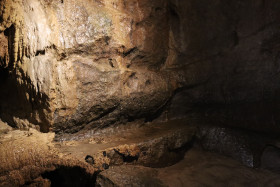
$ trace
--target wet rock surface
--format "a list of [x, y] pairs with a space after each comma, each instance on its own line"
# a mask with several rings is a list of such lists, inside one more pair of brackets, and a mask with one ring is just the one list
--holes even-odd
[[163, 123], [155, 123], [147, 124], [141, 127], [136, 128], [134, 127], [128, 128], [122, 131], [114, 132], [113, 133], [109, 131], [98, 134], [92, 135], [92, 137], [88, 139], [75, 140], [71, 141], [65, 141], [61, 143], [56, 143], [56, 146], [59, 146], [61, 153], [70, 154], [80, 160], [85, 160], [91, 163], [97, 168], [101, 170], [107, 169], [113, 165], [120, 165], [128, 163], [142, 165], [150, 167], [163, 167], [171, 165], [182, 159], [184, 154], [192, 145], [196, 129], [192, 124], [188, 124], [186, 120], [175, 120]]

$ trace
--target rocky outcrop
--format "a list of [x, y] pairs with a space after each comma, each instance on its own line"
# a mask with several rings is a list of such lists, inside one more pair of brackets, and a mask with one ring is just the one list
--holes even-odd
[[279, 2], [275, 0], [271, 1], [249, 1], [189, 0], [180, 1], [156, 0], [152, 2], [145, 0], [97, 0], [93, 1], [53, 0], [32, 0], [24, 1], [3, 0], [0, 7], [1, 79], [0, 89], [1, 117], [9, 123], [22, 128], [32, 126], [46, 132], [50, 130], [61, 133], [73, 133], [83, 130], [101, 128], [138, 119], [149, 121], [155, 118], [166, 108], [166, 118], [183, 118], [190, 112], [198, 112], [224, 126], [231, 126], [269, 132], [280, 132], [278, 108], [279, 82], [278, 52], [279, 44]]
[[197, 141], [198, 145], [202, 147], [205, 150], [211, 151], [222, 154], [240, 161], [240, 162], [249, 167], [253, 167], [257, 168], [261, 166], [262, 160], [261, 158], [266, 146], [276, 141], [277, 137], [269, 136], [262, 134], [254, 132], [249, 132], [244, 130], [228, 128], [220, 127], [214, 127], [210, 125], [202, 125], [198, 127], [197, 137]]
[[[73, 173], [79, 178], [86, 181], [95, 181], [94, 174], [97, 170], [85, 162], [82, 162], [66, 154], [60, 153], [59, 151], [52, 142], [55, 133], [41, 133], [33, 129], [27, 131], [13, 130], [11, 128], [0, 121], [0, 160], [1, 164], [0, 169], [0, 186], [24, 186], [22, 185], [31, 186], [50, 186], [50, 184], [56, 184], [57, 178], [52, 177], [54, 172], [58, 178], [59, 176], [59, 181], [64, 181], [63, 177], [70, 175]], [[68, 182], [80, 182], [76, 177], [72, 181], [69, 176]]]
[[[279, 172], [279, 154], [278, 135], [280, 131], [279, 106], [279, 47], [280, 1], [208, 0], [65, 0], [0, 0], [0, 117], [5, 123], [0, 120], [0, 186], [11, 186], [28, 185], [33, 186], [94, 185], [97, 173], [101, 172], [96, 179], [99, 186], [123, 186], [133, 183], [140, 185], [151, 184], [155, 186], [205, 185], [222, 186], [229, 185], [238, 186], [255, 185], [272, 186], [279, 185], [278, 175], [263, 171], [250, 170], [228, 160], [207, 154], [188, 152], [184, 160], [177, 164], [193, 143], [194, 137], [204, 149], [218, 152], [236, 159], [249, 166], [257, 166]], [[22, 130], [17, 130], [7, 127], [7, 123]], [[193, 124], [199, 126], [198, 134]]]
[[18, 1], [6, 0], [1, 2], [0, 36], [1, 48], [1, 90], [5, 90], [1, 94], [1, 118], [18, 127], [27, 127], [39, 125], [43, 133], [52, 130], [56, 132], [73, 133], [84, 129], [101, 128], [117, 122], [125, 122], [140, 118], [147, 119], [152, 118], [167, 102], [176, 86], [175, 81], [163, 67], [168, 60], [169, 26], [169, 10], [166, 1], [162, 0], [152, 1], [80, 1], [64, 0], [42, 1], [38, 0]]
[[[194, 126], [188, 126], [182, 121], [175, 121], [167, 123], [157, 123], [135, 128], [135, 125], [125, 129], [112, 132], [110, 128], [105, 129], [102, 133], [93, 135], [88, 138], [59, 142], [53, 142], [54, 133], [41, 133], [31, 128], [25, 131], [19, 130], [14, 130], [5, 123], [0, 122], [0, 186], [19, 186], [23, 185], [30, 186], [94, 186], [97, 174], [114, 166], [127, 164], [142, 165], [150, 167], [164, 167], [174, 164], [183, 158], [186, 151], [190, 148], [195, 131]], [[145, 173], [143, 178], [133, 180], [143, 184], [142, 180], [146, 177], [146, 183], [153, 183], [153, 179], [149, 179], [149, 173]]]
[[114, 128], [108, 128], [101, 132], [90, 134], [82, 135], [80, 140], [63, 139], [62, 143], [58, 141], [55, 145], [59, 147], [61, 153], [69, 154], [81, 161], [85, 161], [85, 160], [99, 170], [103, 170], [115, 165], [132, 164], [141, 165], [149, 167], [164, 167], [172, 165], [182, 159], [185, 152], [191, 148], [196, 130], [195, 126], [191, 124], [187, 124], [186, 120], [177, 120], [173, 121], [170, 121], [166, 123], [154, 123], [142, 126], [143, 127], [136, 127], [133, 123], [129, 128], [127, 125], [122, 129], [114, 130]]

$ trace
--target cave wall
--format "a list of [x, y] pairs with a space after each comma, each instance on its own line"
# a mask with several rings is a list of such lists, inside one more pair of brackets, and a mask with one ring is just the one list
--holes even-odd
[[0, 31], [1, 99], [0, 113], [2, 118], [15, 126], [24, 127], [37, 125], [45, 132], [51, 130], [58, 132], [72, 133], [84, 129], [100, 128], [119, 123], [123, 123], [137, 119], [152, 120], [166, 108], [166, 119], [183, 118], [192, 112], [197, 112], [208, 121], [218, 124], [241, 127], [261, 131], [280, 132], [278, 108], [279, 78], [279, 26], [280, 2], [276, 0], [267, 1], [261, 0], [231, 1], [213, 0], [176, 0], [172, 1], [164, 0], [76, 0], [2, 0], [0, 4]]
[[82, 129], [107, 126], [113, 123], [130, 121], [139, 118], [152, 118], [168, 100], [176, 87], [175, 82], [163, 68], [167, 60], [169, 39], [169, 11], [167, 1], [157, 0], [152, 2], [136, 0], [132, 1], [121, 1], [117, 0], [107, 1], [84, 1], [64, 0], [54, 1], [32, 0], [18, 1], [6, 0], [1, 2], [1, 17], [0, 32], [5, 44], [1, 49], [1, 71], [5, 71], [7, 75], [1, 79], [1, 117], [15, 126], [24, 127], [39, 125], [44, 132], [51, 130], [65, 132], [76, 132]]
[[275, 0], [269, 1], [258, 0], [254, 1], [249, 0], [243, 1], [197, 0], [188, 0], [186, 1], [172, 1], [171, 6], [176, 24], [171, 25], [174, 35], [174, 49], [177, 53], [177, 59], [173, 62], [175, 66], [179, 67], [184, 70], [185, 83], [183, 87], [175, 96], [168, 112], [169, 118], [185, 117], [187, 113], [195, 112], [200, 113], [199, 117], [204, 118], [207, 123], [224, 126], [236, 127], [265, 132], [280, 132], [279, 117], [279, 82], [280, 78], [279, 73], [279, 48], [280, 2]]

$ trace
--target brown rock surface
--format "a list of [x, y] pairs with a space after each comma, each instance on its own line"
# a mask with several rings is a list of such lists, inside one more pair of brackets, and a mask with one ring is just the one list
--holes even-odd
[[3, 0], [0, 4], [0, 26], [1, 82], [0, 86], [1, 118], [15, 126], [22, 128], [39, 125], [43, 132], [51, 130], [62, 133], [73, 133], [83, 130], [106, 127], [111, 125], [139, 119], [151, 120], [158, 116], [165, 106], [169, 106], [172, 97], [171, 106], [167, 109], [168, 118], [185, 117], [188, 112], [197, 108], [203, 115], [208, 115], [210, 120], [223, 125], [234, 126], [266, 132], [280, 132], [279, 121], [279, 66], [278, 62], [279, 34], [279, 1], [252, 1], [232, 0], [225, 2], [218, 0], [189, 0], [179, 1], [157, 0], [152, 1], [144, 0], [102, 0], [98, 1], [50, 0], [35, 0], [21, 1]]
[[[133, 125], [117, 132], [111, 130], [115, 128], [105, 130], [99, 134], [91, 135], [89, 139], [85, 138], [78, 140], [60, 142], [53, 142], [54, 133], [41, 133], [34, 129], [30, 129], [25, 131], [15, 130], [3, 123], [0, 124], [0, 186], [37, 185], [60, 185], [71, 186], [80, 185], [89, 186], [95, 184], [95, 175], [99, 172], [107, 169], [115, 165], [131, 164], [135, 164], [153, 167], [160, 167], [169, 166], [177, 162], [182, 159], [185, 152], [189, 147], [195, 133], [195, 129], [192, 125], [187, 126], [185, 121], [179, 120], [166, 123], [155, 123], [147, 125], [141, 127]], [[148, 177], [147, 182], [153, 182]]]
[[50, 129], [71, 134], [80, 130], [107, 126], [117, 121], [122, 122], [139, 118], [149, 118], [159, 111], [171, 96], [174, 87], [170, 85], [170, 79], [167, 72], [160, 69], [167, 59], [168, 43], [168, 13], [167, 2], [163, 0], [150, 1], [76, 1], [70, 0], [60, 1], [56, 0], [50, 1], [31, 0], [21, 1], [3, 0], [0, 5], [1, 15], [0, 23], [1, 43], [5, 43], [1, 49], [1, 70], [3, 74], [1, 81], [1, 90], [5, 90], [1, 95], [1, 117], [16, 127], [40, 125], [42, 131], [46, 132]]
[[[279, 49], [280, 1], [246, 0], [184, 0], [178, 1], [162, 0], [0, 0], [0, 163], [0, 185], [50, 185], [52, 181], [69, 185], [77, 184], [68, 178], [78, 175], [77, 185], [82, 181], [91, 184], [95, 180], [94, 172], [107, 169], [114, 165], [138, 164], [151, 167], [169, 166], [180, 160], [190, 144], [195, 133], [191, 120], [193, 116], [211, 127], [204, 129], [200, 137], [205, 149], [214, 150], [235, 158], [253, 167], [255, 154], [253, 149], [262, 154], [261, 163], [263, 167], [278, 171], [279, 146], [269, 145], [263, 135], [257, 136], [257, 143], [247, 130], [264, 132], [270, 135], [280, 133], [279, 95], [280, 91], [279, 62]], [[171, 186], [184, 184], [193, 185], [238, 185], [260, 184], [266, 186], [279, 184], [275, 174], [246, 169], [222, 158], [217, 160], [210, 156], [192, 152], [184, 159], [197, 164], [191, 165], [185, 162], [163, 169], [154, 169], [135, 166], [121, 166], [129, 171], [140, 169], [140, 180], [135, 176], [136, 183], [142, 180], [146, 181], [149, 173], [157, 179], [150, 181], [155, 185], [162, 185], [158, 179]], [[120, 180], [117, 166], [109, 172], [115, 173], [116, 181]], [[159, 117], [157, 121], [169, 121], [168, 123], [146, 123]], [[229, 177], [240, 177], [237, 173], [245, 174], [236, 182]], [[54, 134], [49, 131], [55, 131], [57, 143], [53, 143]], [[25, 131], [11, 129], [8, 125]], [[227, 127], [240, 128], [233, 131]], [[181, 121], [170, 121], [181, 117]], [[40, 133], [33, 129], [39, 130], [48, 134]], [[108, 185], [115, 183], [110, 179]], [[102, 180], [106, 180], [105, 171]], [[220, 171], [224, 176], [216, 175]]]
[[6, 187], [9, 186], [20, 186], [29, 184], [36, 186], [50, 186], [50, 181], [46, 178], [42, 178], [41, 176], [49, 172], [55, 171], [57, 169], [65, 167], [68, 168], [81, 168], [81, 171], [84, 171], [84, 176], [89, 175], [94, 175], [95, 169], [91, 166], [84, 162], [79, 161], [71, 156], [60, 153], [54, 146], [52, 141], [54, 137], [54, 133], [43, 134], [33, 129], [27, 131], [13, 130], [8, 128], [4, 125], [0, 123], [0, 163], [1, 161], [0, 170], [0, 186]]
[[135, 127], [135, 125], [114, 131], [110, 131], [110, 128], [105, 130], [105, 131], [90, 135], [89, 138], [84, 138], [80, 140], [65, 141], [60, 143], [56, 143], [61, 153], [66, 154], [71, 154], [71, 156], [76, 158], [81, 161], [83, 161], [88, 158], [92, 158], [93, 161], [89, 161], [97, 168], [104, 170], [104, 163], [111, 167], [113, 165], [120, 165], [129, 163], [142, 165], [150, 167], [163, 167], [171, 165], [183, 158], [184, 152], [190, 148], [196, 131], [196, 128], [191, 124], [187, 124], [186, 120], [175, 120], [164, 123], [154, 123], [140, 127]]
[[97, 178], [97, 186], [117, 186], [121, 187], [126, 186], [168, 186], [172, 187], [197, 186], [195, 187], [210, 186], [216, 187], [223, 186], [279, 186], [280, 182], [279, 175], [263, 170], [257, 170], [248, 168], [231, 159], [212, 153], [196, 150], [190, 150], [182, 161], [172, 166], [158, 169], [130, 165], [116, 166], [100, 173]]
[[143, 186], [148, 186], [161, 187], [165, 186], [157, 177], [158, 173], [156, 169], [148, 168], [140, 166], [122, 165], [124, 166], [121, 166], [113, 167], [108, 170], [102, 172], [98, 175], [96, 183], [97, 183], [96, 186], [101, 187], [121, 187], [130, 186], [134, 187]]

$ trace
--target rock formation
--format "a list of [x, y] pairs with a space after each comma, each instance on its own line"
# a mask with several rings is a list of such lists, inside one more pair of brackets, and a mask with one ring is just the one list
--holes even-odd
[[[279, 131], [278, 106], [279, 79], [278, 66], [278, 50], [279, 1], [230, 1], [224, 2], [215, 0], [207, 1], [197, 1], [193, 0], [177, 1], [157, 0], [151, 1], [99, 0], [92, 1], [50, 0], [46, 1], [34, 0], [22, 1], [2, 0], [1, 5], [0, 29], [1, 57], [1, 117], [15, 127], [39, 126], [42, 132], [54, 131], [61, 133], [73, 133], [83, 130], [100, 128], [137, 119], [152, 120], [168, 107], [168, 118], [176, 118], [179, 114], [185, 117], [186, 111], [193, 110], [194, 105], [203, 109], [210, 117], [225, 120], [227, 125], [263, 131]], [[183, 113], [178, 108], [178, 103], [184, 102]], [[175, 95], [170, 106], [170, 99]], [[242, 125], [238, 125], [238, 121], [242, 121]]]
[[[280, 2], [275, 0], [269, 1], [244, 1], [240, 0], [236, 1], [202, 0], [198, 1], [194, 0], [187, 0], [183, 1], [172, 1], [171, 6], [173, 18], [171, 27], [174, 34], [174, 44], [178, 53], [176, 64], [185, 70], [184, 76], [186, 81], [183, 91], [178, 93], [174, 100], [173, 108], [176, 108], [170, 115], [178, 114], [177, 105], [184, 115], [195, 108], [205, 116], [216, 125], [239, 127], [245, 129], [255, 130], [263, 132], [279, 132], [279, 83], [279, 47], [279, 23], [280, 14], [279, 10]], [[182, 102], [189, 107], [182, 108]]]
[[167, 102], [176, 86], [176, 81], [164, 67], [168, 60], [169, 28], [167, 2], [160, 0], [152, 2], [146, 1], [42, 1], [35, 0], [25, 1], [8, 1], [1, 1], [1, 35], [3, 46], [1, 50], [1, 69], [4, 74], [0, 90], [5, 90], [10, 94], [1, 93], [3, 104], [1, 110], [2, 118], [15, 126], [20, 127], [39, 125], [42, 132], [50, 131], [69, 133], [77, 132], [82, 129], [99, 128], [118, 122], [124, 122], [142, 118], [148, 119], [153, 117]]
[[[233, 158], [250, 167], [261, 167], [279, 171], [279, 163], [280, 103], [280, 68], [279, 63], [280, 31], [280, 0], [246, 0], [58, 0], [0, 0], [0, 163], [0, 185], [48, 185], [55, 181], [63, 181], [64, 174], [77, 175], [89, 182], [86, 186], [97, 181], [101, 185], [112, 185], [119, 180], [119, 168], [138, 169], [135, 173], [146, 171], [156, 178], [148, 181], [156, 185], [163, 185], [167, 183], [157, 177], [163, 170], [142, 167], [170, 167], [184, 157], [187, 150], [192, 146], [201, 147], [205, 150], [217, 152]], [[114, 165], [114, 169], [102, 172]], [[118, 166], [127, 164], [140, 166]], [[6, 127], [7, 122], [13, 129]], [[113, 173], [116, 177], [107, 177]], [[62, 184], [71, 184], [71, 180]], [[145, 172], [142, 177], [146, 180]]]

